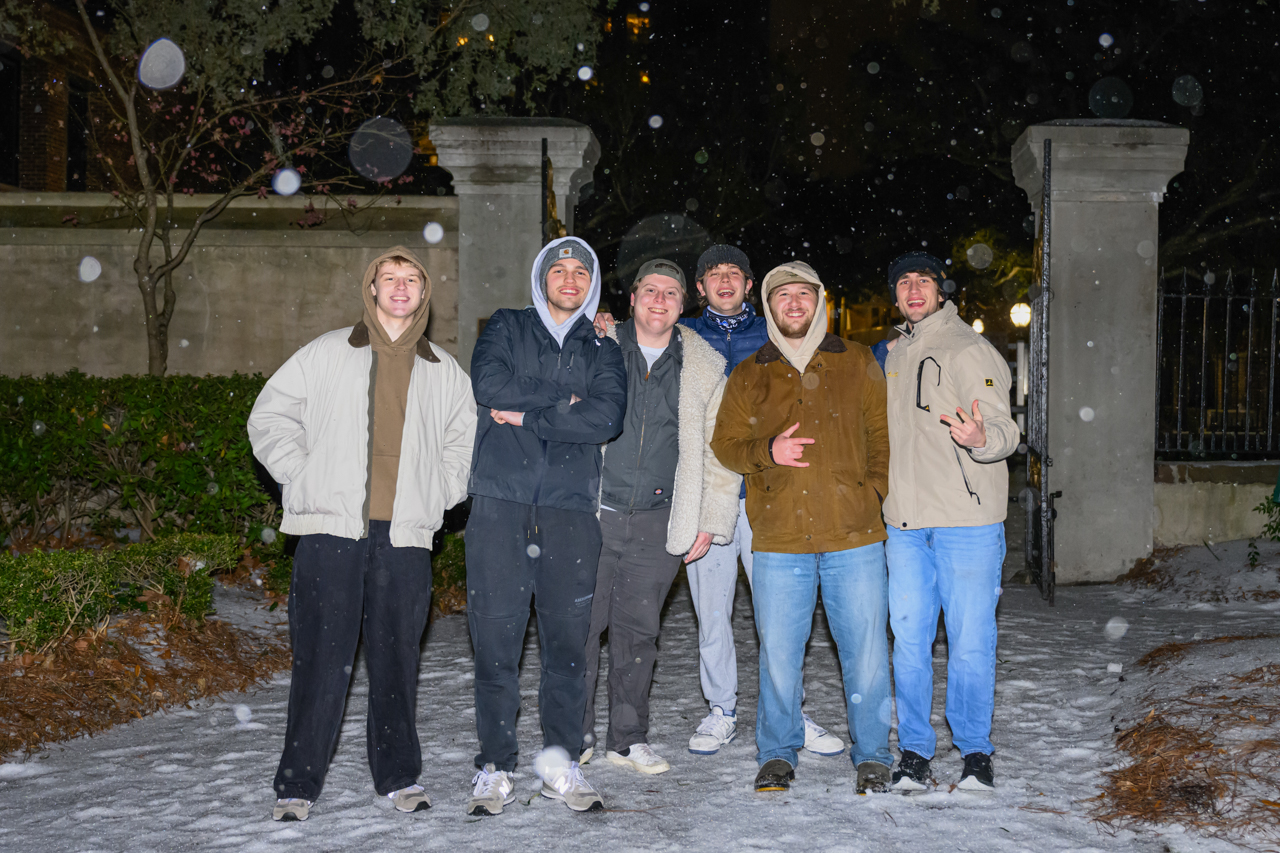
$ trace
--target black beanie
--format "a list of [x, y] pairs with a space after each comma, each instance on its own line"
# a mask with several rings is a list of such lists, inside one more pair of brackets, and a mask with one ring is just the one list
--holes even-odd
[[702, 253], [697, 262], [695, 281], [701, 281], [708, 270], [722, 264], [726, 263], [738, 266], [742, 271], [746, 279], [754, 282], [754, 277], [746, 254], [737, 247], [725, 244], [718, 244], [712, 246]]
[[934, 276], [941, 292], [943, 281], [946, 277], [944, 263], [937, 258], [925, 252], [913, 251], [900, 256], [891, 262], [888, 269], [888, 286], [896, 299], [896, 283], [903, 275], [911, 272], [920, 273], [928, 273]]

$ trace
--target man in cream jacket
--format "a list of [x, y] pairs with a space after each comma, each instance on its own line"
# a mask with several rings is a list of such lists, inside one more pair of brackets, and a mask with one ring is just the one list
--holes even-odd
[[940, 607], [944, 614], [948, 641], [946, 717], [964, 764], [957, 787], [981, 792], [993, 790], [991, 729], [996, 677], [996, 607], [1000, 596], [1008, 486], [1006, 459], [1019, 444], [1019, 431], [1009, 412], [1010, 372], [1002, 355], [961, 318], [943, 293], [944, 264], [926, 253], [914, 251], [895, 260], [889, 268], [888, 286], [904, 319], [901, 336], [885, 361], [890, 449], [888, 495], [884, 505], [890, 617], [894, 638], [893, 661], [901, 761], [893, 777], [893, 789], [904, 793], [927, 788], [937, 739], [931, 721], [933, 694], [932, 652]]
[[360, 280], [364, 317], [353, 326], [324, 334], [300, 349], [267, 381], [247, 422], [255, 455], [282, 487], [283, 532], [301, 536], [295, 556], [289, 606], [293, 661], [285, 745], [274, 782], [277, 795], [274, 820], [305, 820], [320, 792], [338, 736], [358, 642], [363, 630], [369, 681], [367, 754], [377, 793], [402, 813], [427, 809], [431, 803], [420, 784], [421, 752], [415, 724], [419, 645], [427, 623], [431, 593], [430, 547], [446, 509], [466, 498], [477, 413], [468, 377], [449, 354], [426, 339], [431, 282], [420, 259], [399, 246], [373, 260]]

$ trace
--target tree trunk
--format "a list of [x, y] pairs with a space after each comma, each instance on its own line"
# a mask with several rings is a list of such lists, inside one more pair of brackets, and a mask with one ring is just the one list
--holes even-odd
[[163, 376], [167, 369], [168, 341], [168, 327], [172, 309], [168, 311], [159, 309], [156, 300], [155, 285], [149, 271], [139, 274], [139, 289], [143, 299], [148, 350], [148, 374], [154, 376]]

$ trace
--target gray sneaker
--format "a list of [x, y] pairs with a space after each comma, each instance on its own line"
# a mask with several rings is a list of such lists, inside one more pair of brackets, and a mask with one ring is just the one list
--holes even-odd
[[562, 801], [572, 810], [581, 812], [592, 811], [600, 811], [604, 809], [602, 797], [584, 778], [578, 762], [571, 762], [567, 768], [558, 769], [545, 779], [541, 793], [543, 797]]
[[415, 784], [390, 793], [387, 796], [397, 811], [408, 813], [423, 811], [431, 807], [430, 801], [422, 786]]
[[889, 766], [873, 761], [865, 761], [857, 765], [856, 769], [857, 775], [856, 790], [858, 794], [883, 793], [889, 791], [891, 782]]
[[306, 821], [309, 816], [309, 809], [313, 802], [298, 798], [282, 798], [277, 800], [273, 812], [273, 821]]
[[501, 814], [505, 806], [515, 802], [514, 785], [511, 773], [498, 770], [494, 764], [488, 762], [473, 778], [473, 792], [466, 809], [467, 815], [479, 815], [492, 816]]

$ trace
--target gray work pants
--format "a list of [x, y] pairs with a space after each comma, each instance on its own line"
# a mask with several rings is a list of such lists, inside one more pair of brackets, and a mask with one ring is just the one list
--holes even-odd
[[583, 746], [594, 746], [595, 700], [602, 632], [609, 630], [609, 671], [607, 685], [609, 712], [606, 746], [609, 751], [619, 751], [647, 741], [649, 718], [649, 695], [655, 662], [661, 610], [682, 559], [666, 552], [667, 531], [670, 512], [669, 508], [633, 512], [601, 510], [602, 543], [586, 649], [585, 677], [587, 698], [583, 724]]
[[727, 714], [735, 711], [737, 695], [737, 675], [736, 650], [731, 621], [738, 574], [738, 561], [740, 556], [750, 585], [752, 577], [752, 535], [743, 500], [740, 506], [734, 540], [728, 545], [712, 545], [704, 557], [687, 566], [687, 574], [698, 623], [701, 685], [704, 695], [710, 706], [720, 706]]

